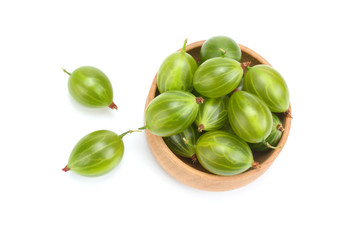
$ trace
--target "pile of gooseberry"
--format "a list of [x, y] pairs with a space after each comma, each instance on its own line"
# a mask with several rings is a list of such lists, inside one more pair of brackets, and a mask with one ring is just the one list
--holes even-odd
[[242, 173], [253, 167], [260, 167], [259, 163], [254, 162], [254, 152], [263, 151], [269, 151], [282, 146], [277, 146], [284, 130], [278, 115], [283, 114], [289, 116], [289, 92], [285, 81], [278, 71], [270, 66], [261, 64], [253, 66], [248, 62], [241, 62], [242, 53], [240, 47], [233, 39], [223, 36], [216, 36], [205, 41], [200, 50], [200, 58], [198, 62], [186, 51], [186, 39], [181, 50], [170, 55], [163, 61], [157, 74], [157, 86], [158, 94], [148, 105], [145, 112], [146, 129], [155, 135], [162, 137], [169, 148], [178, 156], [197, 161], [209, 172], [217, 175], [228, 176]]
[[[78, 174], [86, 176], [100, 176], [114, 169], [121, 161], [124, 151], [123, 137], [129, 133], [141, 131], [146, 129], [153, 134], [162, 137], [169, 148], [178, 156], [199, 162], [205, 169], [211, 173], [224, 176], [239, 174], [251, 168], [260, 166], [254, 161], [253, 152], [258, 151], [268, 151], [282, 146], [277, 146], [284, 130], [279, 118], [280, 114], [289, 113], [289, 94], [287, 86], [281, 75], [272, 67], [259, 64], [252, 67], [250, 62], [241, 62], [242, 53], [240, 47], [233, 39], [223, 36], [216, 36], [205, 41], [201, 48], [199, 62], [186, 52], [186, 39], [182, 49], [168, 56], [162, 63], [157, 74], [157, 86], [158, 94], [148, 105], [145, 112], [145, 126], [134, 130], [130, 130], [120, 134], [107, 130], [101, 130], [93, 132], [80, 139], [71, 152], [67, 165], [62, 170], [66, 172], [70, 170]], [[69, 75], [68, 88], [71, 95], [77, 102], [88, 107], [108, 107], [112, 109], [118, 109], [113, 100], [113, 90], [109, 79], [101, 70], [90, 66], [83, 66], [70, 73], [63, 69]]]

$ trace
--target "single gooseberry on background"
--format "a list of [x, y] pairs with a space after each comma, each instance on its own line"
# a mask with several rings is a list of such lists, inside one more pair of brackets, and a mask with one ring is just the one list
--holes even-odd
[[124, 145], [121, 137], [117, 134], [111, 131], [105, 130], [100, 130], [91, 133], [80, 139], [73, 149], [70, 155], [67, 166], [62, 170], [66, 172], [66, 171], [70, 170], [80, 175], [87, 176], [99, 176], [104, 174], [110, 171], [116, 167], [121, 160], [124, 152]]
[[71, 95], [76, 101], [85, 106], [95, 108], [108, 107], [112, 109], [117, 109], [116, 105], [113, 101], [113, 91], [111, 83], [109, 79], [102, 71], [97, 68], [90, 66], [84, 66], [78, 68], [74, 71], [71, 74], [64, 69], [62, 70], [69, 75], [68, 84], [68, 88]]
[[130, 130], [120, 135], [108, 130], [101, 130], [93, 132], [80, 139], [71, 152], [67, 165], [62, 170], [66, 172], [70, 170], [80, 175], [90, 177], [101, 176], [111, 171], [118, 165], [122, 158], [124, 153], [124, 147], [123, 138], [126, 134], [134, 132], [140, 132], [143, 128], [139, 128], [139, 130]]

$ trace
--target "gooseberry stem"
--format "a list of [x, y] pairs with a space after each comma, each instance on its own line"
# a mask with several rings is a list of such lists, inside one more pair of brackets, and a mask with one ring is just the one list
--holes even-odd
[[202, 132], [204, 130], [205, 126], [202, 124], [201, 123], [198, 127], [198, 132]]
[[129, 130], [125, 132], [118, 136], [122, 139], [125, 135], [126, 135], [130, 133], [130, 134], [134, 132], [141, 132], [143, 131], [139, 128], [138, 130]]
[[285, 129], [284, 128], [282, 125], [282, 124], [279, 123], [277, 126], [277, 129], [282, 132], [284, 132]]
[[292, 117], [290, 109], [285, 112], [284, 113], [286, 117], [290, 117], [291, 119], [294, 117]]
[[196, 154], [194, 154], [191, 156], [192, 162], [193, 163], [195, 163], [197, 161], [197, 157]]
[[271, 145], [269, 145], [271, 144], [267, 142], [265, 143], [267, 147], [273, 149], [277, 149], [281, 148], [281, 146], [277, 147], [275, 147]]
[[186, 38], [183, 45], [182, 52], [184, 52], [185, 54], [186, 50], [186, 46], [188, 38]]
[[70, 170], [71, 169], [67, 166], [66, 166], [61, 170], [65, 172], [66, 172]]
[[251, 62], [252, 61], [246, 61], [248, 62], [243, 62], [240, 64], [243, 70], [243, 75], [245, 75], [245, 74], [251, 67], [250, 68]]
[[254, 161], [252, 165], [252, 169], [253, 168], [257, 169], [262, 167], [260, 165], [259, 162]]
[[183, 136], [183, 140], [185, 144], [191, 147], [195, 147], [190, 143], [189, 142], [185, 137], [184, 137]]
[[[190, 143], [189, 142], [184, 136], [183, 138], [182, 138], [185, 144], [191, 147], [193, 147], [195, 146]], [[191, 157], [193, 165], [197, 160], [197, 158], [196, 154], [193, 154]]]
[[204, 103], [205, 100], [201, 97], [196, 97], [196, 102], [197, 104]]
[[219, 49], [224, 56], [226, 54], [226, 50], [222, 49], [223, 48], [218, 48], [218, 51]]
[[62, 68], [62, 70], [70, 76], [71, 76], [71, 73], [67, 72], [66, 70]]
[[251, 64], [251, 61], [246, 61], [248, 62], [242, 62], [241, 65], [242, 69], [243, 67], [243, 70], [249, 69]]
[[108, 106], [110, 109], [114, 109], [118, 110], [118, 109], [117, 105], [113, 102]]

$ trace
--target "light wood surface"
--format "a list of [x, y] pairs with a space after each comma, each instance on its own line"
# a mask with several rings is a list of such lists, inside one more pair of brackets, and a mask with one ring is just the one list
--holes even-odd
[[[239, 188], [252, 182], [266, 171], [271, 165], [284, 147], [289, 134], [291, 123], [291, 117], [281, 117], [285, 129], [282, 137], [278, 145], [283, 147], [277, 149], [268, 151], [263, 153], [254, 153], [254, 160], [260, 163], [260, 168], [252, 169], [238, 175], [230, 176], [221, 176], [215, 175], [205, 170], [198, 162], [194, 164], [190, 160], [177, 157], [167, 146], [162, 137], [156, 136], [146, 130], [146, 137], [149, 145], [156, 159], [166, 172], [181, 182], [195, 188], [211, 191], [224, 191]], [[251, 61], [251, 66], [258, 64], [266, 64], [271, 66], [265, 59], [255, 52], [248, 48], [239, 44], [242, 52], [242, 58], [241, 62]], [[202, 45], [205, 41], [200, 41], [187, 45], [186, 50], [191, 55], [197, 60], [199, 59], [200, 49]], [[156, 76], [155, 74], [145, 105], [145, 109], [157, 93], [157, 87]]]

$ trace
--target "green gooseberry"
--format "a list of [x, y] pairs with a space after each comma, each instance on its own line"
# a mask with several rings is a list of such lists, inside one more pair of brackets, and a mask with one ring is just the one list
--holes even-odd
[[100, 176], [109, 172], [117, 166], [123, 157], [124, 147], [123, 138], [126, 134], [142, 130], [130, 130], [120, 135], [108, 130], [99, 130], [89, 134], [80, 139], [71, 152], [67, 165], [62, 170], [66, 172], [70, 170], [80, 175], [91, 177]]
[[157, 84], [159, 92], [162, 93], [171, 90], [178, 90], [191, 91], [193, 84], [193, 76], [197, 68], [197, 64], [194, 58], [190, 54], [186, 53], [186, 47], [187, 39], [186, 39], [183, 46], [182, 50], [174, 53], [170, 55], [163, 61], [157, 74]]
[[228, 118], [227, 108], [228, 96], [223, 96], [223, 97], [207, 99], [204, 103], [199, 106], [199, 112], [196, 119], [195, 118], [195, 122], [198, 127], [198, 131], [201, 132], [204, 130], [207, 131], [217, 130], [223, 127]]
[[81, 104], [88, 107], [99, 108], [104, 107], [108, 107], [112, 109], [117, 109], [116, 105], [113, 101], [113, 91], [111, 83], [107, 76], [100, 70], [94, 67], [90, 66], [84, 66], [78, 68], [74, 71], [71, 74], [64, 69], [62, 70], [69, 75], [68, 84], [68, 88], [70, 93], [73, 98]]
[[223, 96], [231, 92], [239, 85], [243, 75], [243, 69], [240, 63], [232, 59], [228, 58], [217, 57], [208, 60], [198, 67], [197, 71], [195, 72], [193, 85], [196, 91], [203, 96], [211, 98], [215, 98]]
[[263, 151], [271, 149], [281, 148], [281, 146], [277, 147], [273, 146], [277, 146], [283, 134], [284, 130], [284, 128], [278, 116], [273, 113], [272, 114], [273, 122], [271, 131], [269, 135], [266, 139], [265, 142], [257, 143], [249, 143], [250, 148], [255, 151]]
[[210, 172], [218, 175], [227, 176], [238, 174], [243, 172], [247, 170], [253, 166], [254, 160], [251, 150], [247, 143], [241, 139], [237, 136], [230, 133], [223, 131], [218, 130], [214, 131], [207, 132], [200, 137], [197, 142], [196, 150], [196, 154], [199, 161], [202, 166]]
[[285, 112], [289, 109], [289, 91], [286, 83], [282, 76], [273, 68], [267, 65], [260, 64], [249, 68], [246, 73], [244, 77], [244, 90], [253, 94], [254, 94], [265, 102], [271, 111], [276, 113]]
[[91, 133], [82, 138], [75, 146], [71, 152], [67, 166], [62, 170], [66, 171], [70, 170], [78, 174], [86, 176], [99, 176], [104, 174], [115, 168], [121, 160], [124, 152], [124, 145], [121, 137], [117, 134], [111, 131], [105, 130], [100, 130]]
[[166, 137], [174, 135], [179, 133], [183, 131], [193, 123], [198, 113], [199, 109], [199, 103], [203, 103], [203, 99], [200, 97], [196, 97], [190, 92], [175, 90], [162, 93], [154, 98], [149, 104], [146, 109], [145, 114], [145, 118], [146, 128], [152, 133], [157, 136]]
[[215, 36], [205, 41], [201, 48], [200, 53], [200, 62], [204, 62], [209, 59], [216, 57], [224, 57], [231, 58], [239, 62], [240, 62], [241, 58], [241, 50], [238, 44], [232, 39], [228, 37], [224, 36]]
[[175, 135], [173, 135], [169, 137], [165, 137], [163, 138], [165, 142], [172, 152], [179, 156], [187, 158], [191, 158], [194, 161], [196, 161], [196, 143], [199, 137], [199, 132], [198, 134], [197, 127], [193, 124], [187, 128], [183, 131]]
[[241, 138], [247, 142], [254, 143], [265, 142], [265, 140], [269, 135], [271, 131], [272, 125], [272, 118], [270, 110], [262, 100], [256, 96], [250, 93], [243, 91], [235, 91], [231, 96], [229, 101], [228, 108], [228, 116], [230, 124], [234, 132]]

